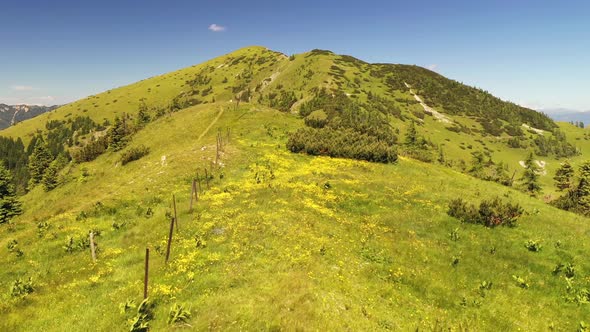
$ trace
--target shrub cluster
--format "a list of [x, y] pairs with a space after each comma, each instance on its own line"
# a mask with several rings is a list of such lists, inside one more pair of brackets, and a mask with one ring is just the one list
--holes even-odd
[[289, 138], [287, 144], [287, 148], [294, 153], [304, 152], [310, 155], [322, 155], [326, 156], [347, 158], [385, 163], [394, 163], [397, 159], [396, 149], [384, 142], [379, 140], [373, 136], [366, 135], [350, 129], [343, 129], [337, 130], [327, 127], [321, 129], [309, 128], [303, 128], [292, 134]]
[[463, 222], [483, 225], [487, 227], [504, 226], [512, 227], [516, 226], [517, 221], [524, 212], [522, 208], [517, 204], [513, 204], [503, 201], [496, 197], [491, 200], [483, 200], [480, 204], [478, 209], [474, 204], [469, 204], [461, 198], [454, 199], [449, 204], [449, 208], [447, 212], [449, 216], [457, 218]]
[[397, 151], [395, 147], [397, 137], [387, 119], [387, 115], [376, 109], [372, 109], [370, 105], [360, 104], [350, 99], [340, 91], [330, 91], [323, 89], [313, 89], [314, 97], [301, 105], [300, 115], [304, 116], [307, 127], [290, 134], [287, 146], [292, 152], [302, 152], [312, 155], [322, 155], [363, 160], [374, 162], [390, 163], [397, 161]]
[[139, 159], [148, 154], [149, 154], [149, 148], [142, 145], [139, 145], [141, 146], [131, 148], [121, 154], [121, 161], [122, 165], [126, 165], [128, 163]]
[[317, 128], [322, 128], [326, 125], [328, 121], [328, 117], [324, 111], [322, 110], [316, 110], [311, 113], [306, 117], [305, 118], [305, 123], [308, 127]]
[[22, 297], [33, 292], [34, 292], [33, 282], [31, 277], [29, 277], [28, 280], [18, 279], [15, 280], [12, 285], [10, 293], [12, 297]]
[[84, 146], [78, 150], [74, 151], [73, 155], [73, 159], [77, 162], [87, 162], [91, 161], [95, 159], [106, 151], [108, 147], [108, 138], [106, 135], [95, 139], [93, 139], [88, 143]]

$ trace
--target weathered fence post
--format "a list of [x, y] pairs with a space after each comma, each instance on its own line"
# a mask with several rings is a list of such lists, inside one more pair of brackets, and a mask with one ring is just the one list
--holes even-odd
[[171, 219], [169, 235], [167, 246], [166, 258], [165, 262], [168, 263], [169, 258], [170, 254], [171, 246], [172, 239], [174, 226], [175, 220], [174, 218]]
[[175, 195], [173, 193], [173, 202], [174, 216], [174, 220], [176, 224], [176, 229], [177, 233], [179, 231], [178, 222], [177, 214], [176, 203]]
[[193, 210], [193, 198], [195, 202], [198, 201], [198, 193], [195, 179], [193, 179], [192, 184], [191, 192], [190, 205], [190, 211], [192, 214]]
[[201, 179], [198, 171], [197, 173], [197, 177], [198, 189], [201, 194], [202, 192]]
[[145, 259], [145, 265], [144, 284], [144, 291], [143, 295], [144, 301], [148, 296], [148, 284], [149, 264], [149, 248], [146, 248]]
[[94, 240], [94, 235], [92, 231], [91, 231], [89, 235], [90, 241], [90, 245], [92, 258], [94, 263], [96, 263], [96, 254]]

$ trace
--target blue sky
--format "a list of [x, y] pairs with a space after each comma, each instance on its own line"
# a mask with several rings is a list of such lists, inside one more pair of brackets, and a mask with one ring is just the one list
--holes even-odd
[[416, 1], [277, 1], [150, 1], [112, 0], [90, 1], [16, 1], [5, 0], [0, 5], [0, 103], [60, 104], [68, 102], [112, 88], [194, 64], [248, 45], [260, 45], [288, 54], [304, 52], [316, 48], [352, 55], [366, 61], [414, 64], [432, 68], [443, 75], [487, 90], [499, 97], [538, 109], [555, 108], [590, 110], [590, 1], [503, 0], [489, 1], [420, 0]]

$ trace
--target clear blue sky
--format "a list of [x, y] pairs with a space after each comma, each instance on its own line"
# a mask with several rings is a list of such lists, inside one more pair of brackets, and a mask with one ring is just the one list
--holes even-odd
[[[337, 53], [349, 54], [367, 61], [414, 64], [432, 68], [445, 76], [485, 89], [502, 98], [535, 108], [568, 108], [590, 111], [590, 1], [498, 0], [493, 1], [463, 0], [349, 1], [300, 0], [282, 1], [153, 1], [99, 0], [7, 1], [0, 3], [0, 103], [28, 103], [43, 104], [64, 103], [145, 78], [195, 64], [248, 45], [260, 45], [288, 54], [304, 52], [316, 48], [329, 49]], [[218, 29], [209, 29], [213, 23]]]

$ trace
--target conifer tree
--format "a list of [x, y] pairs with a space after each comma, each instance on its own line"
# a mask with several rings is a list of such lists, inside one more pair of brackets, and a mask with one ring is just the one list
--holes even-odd
[[142, 102], [139, 107], [136, 122], [137, 127], [141, 128], [142, 127], [146, 124], [150, 122], [151, 118], [149, 114], [148, 108], [146, 104]]
[[503, 162], [499, 162], [494, 169], [494, 177], [493, 179], [494, 181], [506, 186], [512, 186], [512, 180], [509, 175], [507, 171], [507, 166]]
[[445, 165], [446, 161], [444, 153], [442, 146], [439, 146], [439, 154], [437, 158], [438, 163]]
[[405, 136], [405, 145], [412, 147], [416, 145], [418, 140], [417, 133], [414, 122], [412, 121]]
[[586, 215], [590, 214], [590, 162], [587, 161], [582, 164], [579, 169], [580, 175], [580, 180], [578, 185], [576, 189], [576, 193], [578, 209], [584, 214]]
[[124, 118], [122, 119], [116, 116], [113, 126], [109, 129], [108, 136], [109, 144], [108, 142], [109, 147], [115, 151], [118, 151], [124, 148], [127, 142], [127, 137], [126, 139], [127, 132], [126, 123]]
[[45, 172], [42, 179], [42, 183], [45, 191], [50, 191], [56, 188], [58, 184], [58, 176], [59, 168], [57, 163], [56, 162], [52, 162]]
[[22, 213], [21, 204], [16, 198], [16, 196], [12, 182], [12, 177], [10, 173], [4, 166], [1, 162], [0, 165], [0, 224], [6, 223], [13, 217]]
[[574, 174], [574, 169], [568, 161], [565, 161], [557, 171], [554, 177], [555, 185], [559, 191], [563, 191], [571, 188], [571, 184], [572, 178]]
[[479, 151], [476, 151], [472, 153], [472, 158], [471, 167], [469, 171], [474, 176], [479, 178], [483, 177], [484, 163], [484, 157], [483, 153]]
[[30, 176], [30, 185], [33, 186], [37, 184], [41, 181], [46, 170], [49, 166], [53, 159], [53, 158], [49, 151], [42, 140], [38, 140], [32, 154], [29, 159], [29, 163], [28, 165]]
[[535, 196], [541, 191], [541, 187], [538, 182], [539, 175], [538, 174], [539, 170], [534, 161], [534, 156], [531, 151], [528, 156], [524, 163], [525, 163], [525, 169], [523, 175], [520, 179], [526, 192], [530, 194], [531, 196]]

